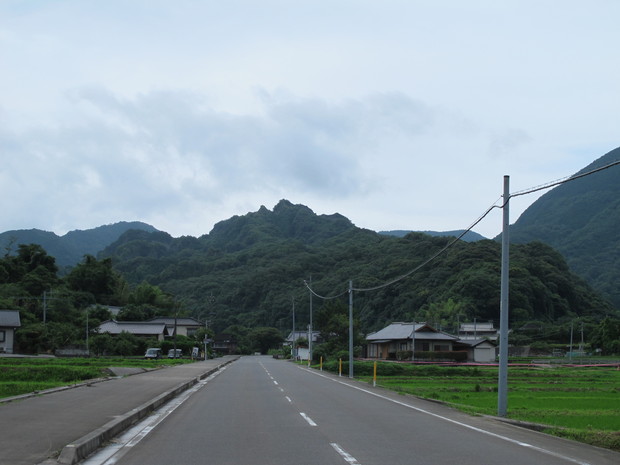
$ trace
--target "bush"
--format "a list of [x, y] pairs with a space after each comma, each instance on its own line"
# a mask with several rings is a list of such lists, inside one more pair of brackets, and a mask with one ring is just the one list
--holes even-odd
[[415, 355], [415, 359], [418, 360], [442, 361], [467, 362], [467, 351], [423, 351], [417, 352], [416, 350]]

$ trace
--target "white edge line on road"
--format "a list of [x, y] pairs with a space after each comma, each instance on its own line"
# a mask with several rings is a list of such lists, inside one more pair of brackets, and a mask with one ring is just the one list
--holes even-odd
[[317, 426], [317, 425], [309, 416], [302, 412], [300, 412], [300, 415], [307, 421], [310, 426]]
[[360, 465], [358, 461], [343, 449], [336, 443], [330, 443], [330, 444], [336, 451], [339, 454], [343, 457], [345, 461], [352, 465]]
[[524, 447], [529, 448], [548, 455], [580, 465], [590, 465], [588, 462], [584, 462], [531, 444], [523, 442], [495, 433], [455, 420], [431, 412], [388, 397], [357, 386], [352, 385], [342, 381], [332, 378], [310, 369], [306, 368], [302, 368], [308, 372], [343, 385], [366, 393], [371, 395], [414, 410], [434, 417], [463, 427], [480, 433]]
[[121, 435], [108, 446], [100, 449], [82, 463], [84, 465], [114, 465], [134, 446], [150, 433], [153, 429], [193, 394], [202, 388], [210, 381], [226, 370], [227, 366], [224, 366], [209, 376], [181, 394], [176, 398], [165, 404], [158, 410], [141, 422], [135, 425]]

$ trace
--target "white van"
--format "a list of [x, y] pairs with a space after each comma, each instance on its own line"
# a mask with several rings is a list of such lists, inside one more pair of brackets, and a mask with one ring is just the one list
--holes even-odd
[[[181, 358], [182, 356], [182, 349], [174, 349], [170, 349], [168, 352], [168, 358]], [[175, 350], [176, 350], [176, 357], [175, 354]]]
[[144, 356], [147, 359], [157, 359], [161, 358], [162, 354], [162, 350], [159, 348], [148, 348]]

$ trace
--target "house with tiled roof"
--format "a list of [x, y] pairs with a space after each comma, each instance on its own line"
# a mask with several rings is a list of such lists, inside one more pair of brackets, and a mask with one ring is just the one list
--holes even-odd
[[173, 335], [175, 326], [177, 335], [187, 336], [190, 337], [194, 336], [199, 329], [205, 327], [205, 324], [195, 318], [187, 317], [180, 317], [175, 319], [174, 317], [158, 317], [147, 321], [148, 323], [159, 324], [165, 324], [167, 332], [171, 335]]
[[174, 337], [176, 327], [176, 334], [180, 336], [186, 336], [190, 337], [194, 335], [198, 329], [204, 327], [203, 323], [193, 318], [183, 317], [176, 318], [172, 317], [159, 317], [146, 321], [123, 321], [109, 320], [102, 323], [98, 328], [99, 334], [108, 333], [114, 336], [119, 334], [125, 332], [141, 337], [156, 337], [158, 341], [163, 341], [165, 337]]
[[450, 352], [454, 350], [454, 343], [458, 338], [435, 329], [426, 323], [415, 323], [395, 322], [380, 330], [366, 336], [367, 348], [367, 357], [379, 359], [395, 359], [398, 352], [409, 351], [414, 347], [416, 352], [420, 351], [425, 352]]
[[107, 333], [113, 336], [117, 336], [123, 332], [129, 333], [139, 337], [155, 337], [159, 341], [163, 341], [165, 336], [172, 336], [174, 333], [168, 332], [166, 323], [137, 322], [109, 320], [102, 323], [98, 328], [98, 333], [101, 334]]
[[0, 310], [0, 353], [6, 353], [11, 354], [14, 350], [15, 331], [21, 326], [20, 315], [18, 310]]

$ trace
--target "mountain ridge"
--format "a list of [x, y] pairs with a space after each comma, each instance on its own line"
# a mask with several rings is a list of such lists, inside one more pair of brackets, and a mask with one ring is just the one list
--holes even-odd
[[72, 230], [61, 236], [53, 232], [37, 229], [29, 229], [11, 230], [0, 233], [0, 248], [4, 249], [6, 254], [10, 254], [20, 244], [39, 244], [51, 255], [55, 257], [58, 267], [72, 266], [81, 261], [84, 255], [96, 255], [106, 246], [115, 241], [127, 230], [136, 229], [151, 232], [158, 231], [153, 226], [137, 221], [130, 222], [123, 221], [85, 230]]
[[[573, 271], [582, 277], [620, 308], [620, 289], [618, 285], [620, 281], [620, 236], [617, 231], [620, 224], [620, 164], [560, 185], [546, 193], [525, 210], [510, 228], [510, 243], [521, 244], [537, 240], [550, 245], [562, 254]], [[579, 171], [576, 175], [584, 174], [609, 165], [620, 160], [620, 147], [607, 153]]]

